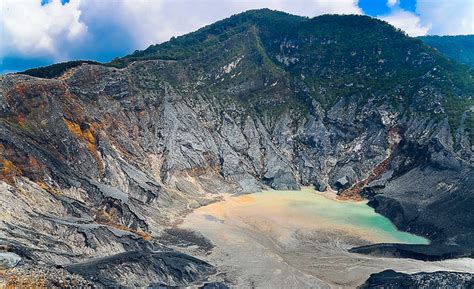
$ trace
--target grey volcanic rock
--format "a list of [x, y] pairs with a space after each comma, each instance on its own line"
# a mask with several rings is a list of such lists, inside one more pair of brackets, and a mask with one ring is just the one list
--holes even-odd
[[16, 254], [11, 252], [0, 252], [0, 268], [6, 269], [4, 268], [10, 268], [15, 267], [20, 261], [21, 263], [22, 258]]
[[[449, 160], [440, 164], [439, 159], [432, 160], [428, 148], [421, 148], [406, 144], [401, 149], [410, 151], [403, 159], [404, 165], [395, 171], [391, 179], [384, 186], [368, 187], [363, 193], [370, 200], [369, 205], [374, 207], [376, 211], [390, 218], [400, 229], [427, 237], [432, 241], [430, 246], [416, 245], [376, 245], [351, 249], [355, 252], [361, 252], [379, 255], [387, 255], [420, 259], [425, 260], [439, 260], [447, 258], [466, 257], [474, 256], [473, 248], [474, 244], [474, 229], [471, 215], [466, 209], [474, 204], [474, 171], [470, 168], [464, 168]], [[437, 152], [436, 158], [440, 157]]]
[[344, 176], [336, 180], [335, 185], [336, 188], [339, 189], [345, 189], [349, 187], [350, 185], [350, 181], [349, 181], [347, 176], [345, 174]]
[[392, 289], [405, 288], [409, 289], [422, 288], [474, 288], [474, 275], [467, 273], [461, 273], [440, 271], [436, 272], [428, 273], [423, 272], [414, 274], [407, 274], [396, 272], [392, 270], [385, 270], [383, 272], [372, 274], [366, 282], [358, 288], [363, 289], [375, 288]]
[[[401, 229], [428, 237], [436, 247], [424, 246], [430, 250], [442, 248], [443, 258], [472, 254], [474, 214], [472, 131], [470, 119], [472, 78], [460, 67], [455, 67], [423, 44], [400, 33], [385, 23], [362, 16], [326, 16], [309, 19], [264, 10], [245, 13], [138, 54], [153, 53], [142, 58], [133, 55], [125, 57], [120, 68], [102, 65], [81, 64], [52, 79], [46, 79], [20, 74], [0, 75], [0, 242], [25, 260], [27, 266], [60, 266], [97, 281], [99, 285], [111, 284], [115, 262], [123, 262], [123, 256], [132, 256], [117, 284], [141, 285], [162, 284], [173, 285], [200, 284], [214, 272], [209, 265], [179, 254], [162, 258], [170, 251], [160, 239], [163, 232], [189, 210], [214, 201], [213, 193], [253, 193], [263, 188], [294, 189], [314, 183], [320, 191], [330, 187], [344, 193], [345, 188], [361, 190], [377, 211], [387, 216]], [[399, 247], [374, 247], [375, 251], [390, 254]], [[170, 51], [181, 55], [175, 58], [164, 54]]]
[[171, 286], [183, 286], [194, 282], [205, 276], [215, 272], [215, 269], [210, 265], [195, 258], [178, 253], [170, 252], [155, 252], [129, 251], [127, 252], [102, 258], [90, 260], [82, 263], [68, 265], [66, 268], [70, 272], [81, 275], [105, 287], [114, 287], [118, 286], [137, 287], [147, 284], [151, 284], [159, 280], [164, 284]]
[[229, 287], [221, 282], [214, 282], [212, 283], [207, 283], [203, 285], [200, 289], [229, 289]]

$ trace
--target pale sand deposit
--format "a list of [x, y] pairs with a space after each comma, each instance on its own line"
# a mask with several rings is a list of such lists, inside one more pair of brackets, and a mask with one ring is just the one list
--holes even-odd
[[[451, 260], [439, 262], [425, 262], [407, 259], [379, 258], [350, 253], [346, 250], [352, 247], [373, 243], [387, 242], [426, 243], [426, 239], [396, 230], [389, 220], [377, 214], [363, 202], [338, 201], [334, 199], [330, 193], [320, 194], [309, 188], [305, 188], [301, 191], [267, 191], [250, 195], [234, 196], [226, 196], [223, 201], [199, 208], [185, 218], [181, 228], [199, 232], [210, 240], [215, 246], [210, 254], [198, 256], [217, 267], [234, 286], [240, 288], [328, 288], [355, 287], [363, 283], [371, 273], [378, 272], [388, 268], [409, 273], [424, 271], [452, 270], [474, 273], [474, 259]], [[199, 255], [191, 248], [183, 249]]]

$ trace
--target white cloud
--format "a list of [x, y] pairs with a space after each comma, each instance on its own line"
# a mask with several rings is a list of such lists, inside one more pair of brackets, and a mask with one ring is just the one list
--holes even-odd
[[[2, 31], [0, 45], [0, 56], [8, 54], [21, 54], [31, 56], [47, 55], [52, 56], [57, 60], [62, 60], [68, 57], [68, 50], [75, 46], [90, 33], [95, 33], [95, 26], [100, 25], [111, 27], [108, 31], [102, 27], [100, 33], [123, 33], [125, 41], [133, 41], [133, 46], [141, 50], [151, 44], [163, 42], [174, 36], [181, 35], [196, 30], [205, 25], [250, 9], [267, 8], [284, 11], [294, 14], [313, 17], [319, 15], [328, 13], [349, 14], [362, 14], [361, 10], [357, 5], [357, 0], [227, 0], [203, 0], [199, 1], [183, 0], [115, 0], [111, 1], [91, 0], [72, 0], [63, 6], [59, 0], [53, 0], [46, 5], [41, 5], [39, 0], [1, 0], [0, 26]], [[107, 35], [95, 35], [95, 39], [99, 37], [107, 37]]]
[[[65, 60], [69, 55], [82, 56], [81, 51], [87, 50], [91, 58], [99, 45], [102, 53], [120, 45], [125, 48], [120, 53], [134, 48], [142, 49], [151, 44], [163, 42], [174, 36], [182, 35], [219, 20], [250, 9], [267, 8], [284, 11], [293, 14], [312, 17], [324, 14], [362, 14], [363, 12], [358, 6], [358, 0], [175, 0], [72, 0], [63, 6], [59, 0], [53, 0], [48, 4], [41, 7], [40, 0], [0, 0], [0, 58], [5, 55], [25, 55], [30, 57], [49, 56], [59, 60]], [[384, 0], [391, 9], [390, 14], [378, 17], [414, 36], [429, 34], [474, 34], [474, 0], [417, 0], [417, 13], [401, 10], [398, 0]], [[117, 39], [124, 41], [117, 44]]]
[[183, 0], [153, 0], [115, 1], [111, 2], [107, 1], [82, 0], [81, 7], [84, 13], [95, 13], [102, 17], [113, 17], [119, 25], [133, 37], [138, 48], [144, 48], [148, 45], [165, 41], [171, 37], [181, 35], [198, 29], [203, 26], [244, 11], [252, 9], [267, 8], [284, 11], [293, 14], [312, 17], [323, 14], [362, 14], [362, 10], [357, 5], [358, 0], [229, 0], [203, 0], [199, 1]]
[[184, 34], [234, 14], [251, 9], [266, 8], [285, 11], [294, 14], [313, 17], [319, 15], [328, 13], [341, 14], [362, 14], [361, 10], [357, 5], [357, 0], [226, 0], [204, 0], [200, 1], [182, 0], [115, 0], [111, 1], [89, 0], [72, 0], [63, 6], [59, 0], [55, 0], [41, 7], [40, 0], [1, 0], [2, 13], [0, 13], [0, 23], [2, 31], [0, 49], [0, 56], [11, 52], [20, 54], [39, 55], [49, 54], [58, 60], [67, 57], [68, 49], [87, 35], [88, 30], [94, 30], [98, 22], [105, 26], [110, 26], [111, 31], [101, 31], [101, 33], [117, 33], [119, 29], [124, 35], [124, 41], [132, 39], [134, 47], [142, 49], [151, 44], [167, 41], [170, 37]]
[[265, 6], [265, 4], [270, 3], [267, 7], [273, 9], [285, 11], [293, 14], [312, 17], [324, 14], [362, 14], [362, 10], [358, 6], [358, 0], [298, 0], [294, 1], [290, 0], [268, 1], [261, 0], [255, 2], [260, 2], [261, 6]]
[[426, 35], [430, 28], [430, 24], [422, 25], [421, 20], [416, 14], [412, 13], [396, 8], [388, 15], [379, 18], [404, 31], [411, 36], [419, 36]]
[[84, 21], [93, 29], [93, 26], [100, 22], [112, 29], [120, 30], [124, 35], [124, 41], [127, 37], [131, 37], [134, 44], [140, 46], [163, 41], [162, 35], [169, 35], [170, 23], [173, 16], [165, 14], [163, 10], [164, 1], [160, 0], [149, 1], [145, 0], [122, 1], [124, 0], [111, 1], [81, 0], [80, 9], [83, 14]]
[[387, 6], [392, 8], [390, 14], [383, 16], [379, 16], [379, 18], [388, 22], [396, 27], [405, 31], [412, 36], [417, 36], [429, 34], [434, 35], [474, 34], [474, 0], [417, 0], [416, 7], [416, 13], [403, 10], [399, 7], [399, 0], [387, 0]]
[[398, 0], [387, 0], [387, 6], [392, 7], [393, 7], [398, 4]]
[[416, 11], [420, 16], [422, 25], [426, 26], [430, 26], [429, 34], [442, 35], [471, 34], [474, 34], [474, 1], [470, 0], [446, 0], [442, 1], [436, 0], [418, 0]]
[[48, 4], [41, 7], [40, 0], [2, 0], [1, 6], [0, 21], [1, 31], [0, 56], [12, 50], [17, 51], [22, 54], [35, 55], [49, 54], [61, 59], [62, 51], [57, 50], [58, 42], [62, 42], [66, 41], [72, 43], [78, 39], [86, 33], [87, 27], [79, 21], [80, 11], [78, 8], [79, 0], [71, 0], [69, 4], [62, 6], [59, 0], [54, 0]]

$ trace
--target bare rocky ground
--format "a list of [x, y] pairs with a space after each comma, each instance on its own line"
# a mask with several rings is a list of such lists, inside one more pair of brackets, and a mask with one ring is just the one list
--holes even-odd
[[[246, 256], [224, 251], [219, 254], [219, 242], [208, 236], [214, 246], [211, 264], [181, 253], [160, 242], [161, 234], [189, 211], [206, 204], [223, 192], [240, 193], [255, 192], [268, 187], [275, 189], [297, 189], [302, 185], [315, 185], [320, 191], [331, 187], [358, 199], [362, 193], [376, 210], [389, 218], [401, 229], [431, 239], [431, 245], [404, 247], [392, 245], [361, 247], [361, 253], [424, 259], [441, 259], [474, 256], [474, 186], [472, 120], [474, 83], [465, 68], [450, 62], [418, 40], [410, 38], [383, 22], [368, 17], [328, 15], [309, 19], [267, 10], [245, 12], [192, 33], [118, 60], [120, 65], [82, 64], [56, 75], [35, 74], [9, 74], [0, 76], [0, 245], [2, 251], [17, 254], [23, 261], [15, 266], [64, 269], [90, 279], [98, 286], [120, 285], [134, 287], [163, 282], [171, 286], [201, 286], [219, 270], [226, 270], [226, 253], [240, 261], [243, 274], [259, 264], [257, 254]], [[296, 277], [278, 279], [284, 284], [292, 285], [319, 277], [310, 272], [302, 274], [296, 265], [284, 265], [292, 260], [259, 239], [273, 245], [274, 239], [249, 235], [245, 241], [255, 240], [253, 249], [263, 251], [270, 263]], [[181, 244], [180, 236], [194, 240], [197, 236], [181, 233], [163, 238], [163, 242]], [[318, 260], [301, 258], [294, 263], [318, 264]], [[237, 283], [246, 275], [227, 275]], [[265, 286], [264, 279], [248, 279]], [[266, 264], [255, 272], [263, 273]], [[114, 278], [121, 284], [111, 284]]]
[[470, 288], [474, 288], [474, 275], [466, 273], [458, 273], [442, 271], [439, 271], [431, 273], [424, 273], [406, 274], [389, 270], [385, 270], [385, 271], [371, 275], [369, 279], [359, 288], [362, 289], [395, 289], [400, 288], [413, 289], [448, 288], [459, 289]]
[[86, 279], [79, 275], [71, 274], [65, 269], [31, 266], [25, 265], [27, 266], [21, 266], [7, 270], [0, 270], [0, 288], [95, 288], [94, 283]]

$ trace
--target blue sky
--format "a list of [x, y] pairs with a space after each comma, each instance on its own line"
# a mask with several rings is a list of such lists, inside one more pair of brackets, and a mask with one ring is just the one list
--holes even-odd
[[[389, 1], [369, 0], [359, 0], [358, 5], [364, 12], [364, 14], [376, 17], [378, 16], [390, 14], [392, 7]], [[398, 4], [399, 7], [404, 10], [409, 12], [416, 13], [416, 0], [400, 0], [393, 5]]]
[[181, 35], [195, 30], [203, 26], [243, 11], [265, 7], [298, 15], [313, 17], [323, 14], [365, 14], [384, 20], [414, 36], [431, 34], [440, 35], [474, 34], [474, 0], [198, 0], [14, 0], [0, 0], [0, 73], [19, 71], [29, 68], [75, 59], [87, 59], [101, 61], [106, 61], [167, 40], [171, 37]]

